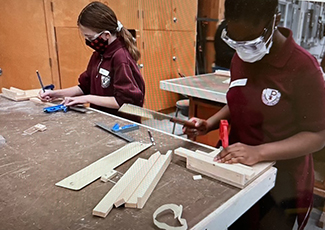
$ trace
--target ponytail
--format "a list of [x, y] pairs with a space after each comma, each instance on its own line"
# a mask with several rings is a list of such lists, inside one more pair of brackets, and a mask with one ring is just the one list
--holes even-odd
[[120, 32], [116, 33], [122, 38], [123, 38], [125, 45], [127, 49], [131, 55], [134, 60], [137, 61], [139, 60], [141, 56], [140, 52], [137, 47], [136, 45], [136, 41], [128, 30], [124, 27], [122, 27], [120, 31]]

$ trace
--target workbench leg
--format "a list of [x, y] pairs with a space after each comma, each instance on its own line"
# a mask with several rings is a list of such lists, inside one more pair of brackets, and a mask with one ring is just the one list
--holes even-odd
[[323, 228], [325, 225], [325, 205], [324, 203], [323, 210], [323, 211], [319, 220], [317, 223], [317, 226], [321, 228]]

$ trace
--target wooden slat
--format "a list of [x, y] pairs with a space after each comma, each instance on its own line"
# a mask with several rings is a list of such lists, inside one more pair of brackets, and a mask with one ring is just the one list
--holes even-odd
[[100, 159], [86, 167], [64, 179], [55, 184], [55, 185], [66, 188], [74, 190], [79, 190], [90, 183], [99, 178], [106, 173], [138, 154], [151, 146], [151, 144], [147, 144], [136, 142], [132, 142], [119, 149], [112, 153]]
[[17, 88], [13, 87], [10, 87], [10, 89], [4, 88], [2, 88], [2, 96], [9, 99], [16, 101], [19, 101], [28, 100], [33, 97], [37, 97], [38, 93], [40, 90], [41, 89], [25, 90], [21, 90]]
[[174, 153], [187, 158], [187, 168], [200, 173], [229, 184], [235, 186], [239, 188], [243, 188], [272, 166], [275, 162], [261, 162], [252, 166], [248, 166], [241, 164], [230, 164], [218, 163], [212, 160], [214, 156], [210, 156], [206, 154], [202, 154], [181, 147], [174, 150]]
[[172, 156], [172, 152], [168, 151], [165, 155], [161, 155], [149, 172], [141, 183], [136, 190], [128, 200], [125, 205], [125, 207], [137, 208], [142, 209], [144, 206], [149, 197], [158, 183], [163, 174], [167, 168], [171, 161]]
[[161, 155], [159, 152], [157, 152], [150, 156], [150, 157], [146, 163], [139, 171], [136, 175], [134, 179], [128, 186], [120, 195], [116, 201], [114, 203], [115, 206], [118, 207], [125, 203], [132, 195], [134, 191], [135, 191], [142, 181], [146, 176], [155, 163]]
[[102, 217], [105, 218], [111, 210], [113, 207], [114, 202], [115, 202], [120, 195], [128, 186], [134, 179], [134, 178], [139, 170], [144, 166], [147, 161], [147, 160], [140, 158], [135, 161], [135, 162], [129, 169], [120, 179], [110, 190], [104, 197], [96, 206], [93, 210], [92, 214], [96, 216]]

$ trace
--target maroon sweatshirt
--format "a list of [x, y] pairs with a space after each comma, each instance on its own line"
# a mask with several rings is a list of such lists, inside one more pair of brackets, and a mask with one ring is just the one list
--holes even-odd
[[[231, 79], [230, 88], [227, 94], [227, 100], [231, 116], [231, 122], [230, 143], [242, 142], [248, 145], [258, 145], [282, 140], [304, 131], [317, 132], [325, 129], [325, 101], [324, 80], [317, 60], [305, 50], [296, 44], [292, 37], [292, 32], [284, 28], [277, 28], [287, 39], [281, 52], [272, 57], [267, 55], [260, 61], [253, 63], [247, 63], [242, 61], [236, 53], [233, 59], [231, 67]], [[278, 170], [276, 184], [271, 193], [277, 202], [283, 203], [287, 200], [297, 200], [295, 207], [298, 214], [298, 223], [302, 225], [305, 213], [311, 205], [313, 196], [314, 172], [312, 154], [293, 159], [277, 161], [275, 166]]]
[[[131, 56], [125, 46], [123, 41], [118, 38], [110, 44], [104, 54], [101, 54], [95, 51], [91, 57], [86, 71], [81, 74], [79, 78], [79, 86], [85, 95], [89, 94], [101, 96], [110, 96], [115, 97], [117, 103], [121, 106], [125, 103], [133, 104], [142, 107], [144, 102], [145, 90], [145, 83], [142, 77], [136, 62]], [[140, 123], [142, 118], [134, 116], [120, 113], [115, 109], [103, 107], [91, 104], [91, 107], [105, 112], [132, 120]]]

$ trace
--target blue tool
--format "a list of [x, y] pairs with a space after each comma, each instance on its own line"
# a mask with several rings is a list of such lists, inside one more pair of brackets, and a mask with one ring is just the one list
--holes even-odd
[[112, 131], [117, 132], [123, 132], [123, 133], [139, 129], [139, 126], [136, 124], [131, 124], [120, 127], [118, 123], [117, 123], [112, 127]]
[[54, 106], [52, 106], [44, 108], [43, 111], [49, 113], [60, 111], [66, 112], [68, 111], [68, 107], [62, 104]]

